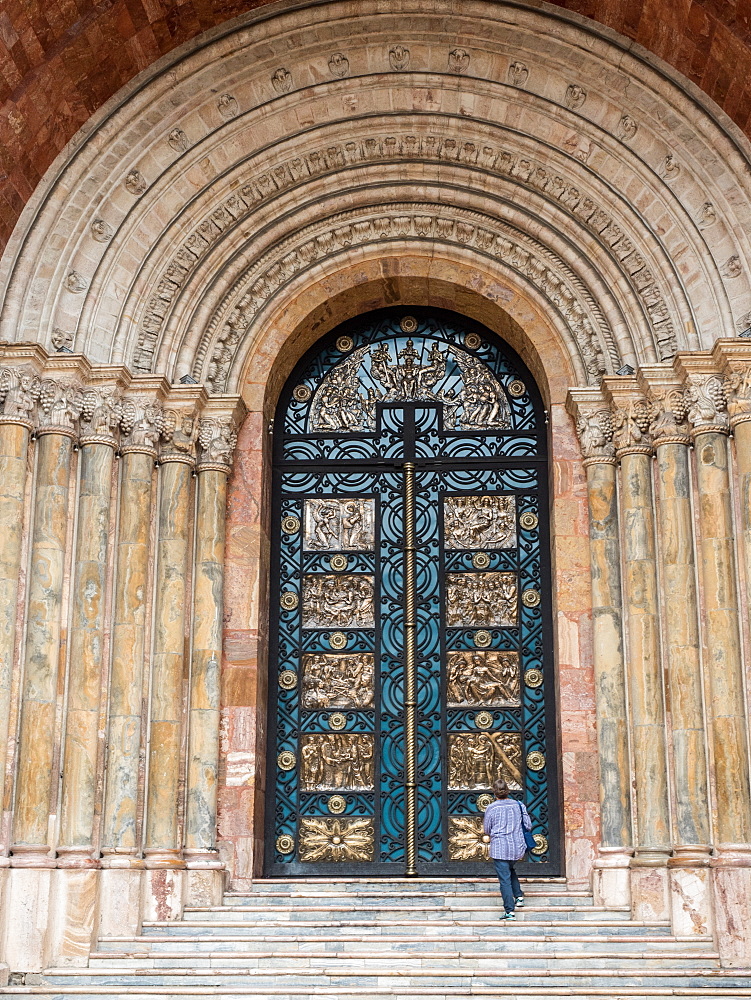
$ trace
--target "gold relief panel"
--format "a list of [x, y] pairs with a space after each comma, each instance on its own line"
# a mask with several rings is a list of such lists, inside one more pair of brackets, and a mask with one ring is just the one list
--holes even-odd
[[308, 653], [303, 655], [302, 698], [302, 708], [314, 710], [334, 708], [372, 708], [374, 701], [374, 657], [372, 653], [335, 654], [331, 653]]
[[512, 790], [521, 790], [522, 740], [520, 733], [500, 732], [469, 733], [450, 734], [448, 738], [449, 762], [449, 788], [454, 789], [490, 789], [497, 778], [503, 778]]
[[481, 626], [516, 626], [518, 620], [517, 579], [514, 573], [503, 572], [465, 573], [447, 573], [446, 578], [446, 589], [447, 597], [446, 618], [448, 626], [476, 627]]
[[316, 575], [310, 574], [303, 577], [303, 607], [302, 612], [304, 628], [374, 628], [374, 576], [365, 574], [335, 575]]
[[444, 501], [444, 527], [446, 547], [452, 549], [497, 549], [514, 548], [516, 544], [516, 509], [514, 496], [480, 495], [476, 496], [446, 497]]
[[374, 789], [374, 739], [372, 735], [343, 733], [328, 733], [304, 736], [300, 740], [300, 787], [302, 791], [317, 791], [340, 790], [361, 791]]
[[374, 830], [372, 818], [340, 819], [318, 818], [303, 818], [300, 822], [298, 857], [301, 862], [339, 862], [372, 861], [374, 854]]
[[493, 650], [481, 651], [475, 650], [455, 651], [447, 653], [447, 704], [452, 708], [489, 706], [512, 707], [520, 705], [520, 688], [519, 657], [517, 652]]
[[374, 499], [324, 497], [319, 499], [309, 499], [304, 502], [304, 548], [308, 550], [323, 551], [349, 550], [354, 551], [369, 551], [374, 549]]
[[475, 816], [448, 816], [448, 830], [449, 860], [454, 861], [486, 861], [490, 860], [489, 849], [489, 837], [484, 834], [483, 823], [483, 818]]

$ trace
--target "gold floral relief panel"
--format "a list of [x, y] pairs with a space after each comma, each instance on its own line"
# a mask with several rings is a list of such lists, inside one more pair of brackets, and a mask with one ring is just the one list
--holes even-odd
[[449, 787], [453, 789], [490, 789], [494, 781], [502, 777], [512, 790], [521, 790], [522, 750], [522, 734], [510, 732], [469, 732], [448, 735], [449, 765]]
[[516, 505], [514, 496], [481, 495], [477, 496], [446, 497], [444, 501], [444, 526], [445, 546], [450, 549], [496, 549], [515, 548], [517, 543], [516, 528]]
[[374, 549], [374, 499], [323, 497], [305, 500], [304, 509], [304, 548], [308, 550], [325, 551], [347, 550], [354, 551], [369, 551]]
[[464, 572], [460, 573], [446, 573], [446, 619], [449, 626], [475, 627], [488, 626], [516, 626], [518, 620], [517, 593], [517, 574], [506, 572], [490, 572], [478, 573]]
[[339, 819], [319, 818], [304, 818], [300, 821], [298, 857], [301, 862], [339, 862], [372, 861], [374, 856], [374, 828], [372, 818]]
[[328, 575], [308, 574], [303, 577], [303, 603], [302, 610], [303, 628], [373, 628], [375, 623], [374, 600], [374, 576], [366, 574], [335, 574]]
[[370, 734], [327, 733], [303, 736], [300, 740], [300, 788], [304, 791], [340, 790], [361, 791], [374, 789], [374, 738]]
[[447, 653], [447, 705], [452, 708], [493, 706], [512, 707], [520, 705], [519, 653], [515, 651], [485, 650], [454, 650]]
[[350, 654], [309, 653], [302, 656], [302, 706], [307, 709], [350, 708], [372, 708], [374, 703], [374, 654], [357, 652]]
[[486, 861], [490, 860], [489, 847], [489, 839], [485, 836], [483, 828], [483, 818], [479, 816], [448, 816], [448, 823], [449, 859], [453, 861]]

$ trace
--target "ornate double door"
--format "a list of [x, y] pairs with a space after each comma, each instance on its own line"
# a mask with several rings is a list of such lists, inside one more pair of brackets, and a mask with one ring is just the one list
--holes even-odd
[[547, 522], [546, 420], [535, 384], [520, 360], [488, 331], [450, 313], [399, 309], [370, 314], [340, 328], [301, 360], [282, 395], [275, 423], [266, 871], [271, 876], [487, 874], [488, 848], [481, 828], [493, 781], [500, 776], [529, 808], [538, 842], [530, 872], [559, 874], [557, 790]]

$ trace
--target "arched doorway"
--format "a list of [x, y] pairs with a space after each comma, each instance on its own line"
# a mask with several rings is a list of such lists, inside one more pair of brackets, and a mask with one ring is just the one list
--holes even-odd
[[399, 307], [366, 314], [337, 328], [305, 355], [289, 378], [276, 410], [274, 444], [268, 779], [265, 871], [270, 875], [487, 874], [487, 848], [482, 835], [482, 814], [493, 779], [501, 775], [529, 808], [539, 840], [531, 873], [560, 874], [548, 522], [546, 415], [536, 384], [520, 358], [487, 329], [448, 311]]

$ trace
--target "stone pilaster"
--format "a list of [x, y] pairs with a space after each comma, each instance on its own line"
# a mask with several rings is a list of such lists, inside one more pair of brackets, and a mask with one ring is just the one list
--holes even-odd
[[632, 851], [632, 830], [622, 615], [620, 556], [615, 450], [613, 444], [613, 419], [609, 408], [598, 390], [577, 389], [570, 391], [567, 406], [575, 418], [586, 469], [589, 507], [593, 624], [593, 652], [596, 692], [597, 732], [600, 769], [601, 842], [593, 876], [596, 898], [605, 905], [627, 905], [630, 901], [628, 865]]
[[188, 786], [185, 844], [187, 865], [190, 870], [222, 868], [216, 849], [217, 785], [219, 750], [220, 671], [222, 636], [226, 497], [226, 486], [237, 436], [233, 415], [217, 414], [204, 417], [200, 423], [199, 438], [201, 453], [198, 469], [191, 684], [189, 725]]
[[[35, 403], [39, 393], [39, 380], [34, 371], [10, 367], [0, 369], [0, 535], [2, 539], [0, 546], [0, 747], [7, 747], [10, 712], [13, 669], [16, 646], [16, 618], [21, 559], [24, 516], [24, 494], [26, 481], [29, 440], [35, 414]], [[5, 767], [0, 767], [0, 804], [4, 798]]]
[[81, 388], [74, 382], [45, 379], [40, 384], [41, 423], [37, 448], [36, 476], [29, 576], [29, 592], [13, 836], [12, 865], [20, 867], [47, 867], [55, 864], [48, 856], [50, 849], [49, 823], [51, 795], [54, 777], [52, 769], [61, 638], [61, 615], [70, 481], [74, 442], [82, 400]]
[[634, 788], [636, 804], [636, 835], [635, 855], [631, 863], [635, 916], [644, 919], [664, 919], [667, 913], [667, 880], [666, 861], [671, 849], [665, 733], [665, 718], [661, 671], [661, 658], [652, 480], [652, 444], [650, 432], [650, 408], [636, 384], [626, 379], [605, 379], [614, 410], [614, 442], [620, 466], [621, 528], [627, 644], [627, 673], [629, 692]]
[[152, 869], [184, 867], [180, 838], [179, 809], [180, 763], [183, 721], [183, 683], [185, 663], [185, 624], [189, 592], [187, 588], [190, 544], [191, 484], [197, 434], [197, 422], [194, 410], [175, 409], [167, 412], [164, 444], [160, 454], [158, 531], [155, 588], [150, 726], [144, 855], [146, 867]]
[[707, 778], [706, 734], [704, 725], [699, 618], [691, 493], [690, 441], [684, 388], [672, 373], [655, 366], [641, 372], [652, 399], [652, 432], [656, 449], [661, 579], [661, 597], [668, 704], [672, 730], [672, 765], [674, 812], [674, 848], [668, 864], [672, 927], [676, 935], [712, 934], [712, 923], [709, 860], [710, 849], [709, 798]]
[[724, 382], [709, 360], [693, 355], [680, 357], [681, 367], [686, 371], [688, 414], [695, 446], [700, 519], [702, 576], [705, 616], [705, 651], [709, 681], [716, 819], [715, 828], [716, 857], [712, 860], [717, 937], [723, 964], [744, 966], [751, 962], [751, 942], [748, 935], [735, 933], [738, 919], [747, 919], [736, 906], [751, 889], [751, 804], [738, 599], [735, 570], [734, 531], [731, 498], [728, 439], [729, 423]]
[[121, 416], [121, 399], [113, 387], [84, 390], [81, 415], [80, 479], [77, 516], [76, 547], [73, 572], [72, 613], [63, 771], [59, 858], [59, 867], [94, 867], [94, 820], [96, 804], [99, 717], [104, 661], [104, 620], [109, 548], [113, 460], [116, 444], [115, 433]]
[[102, 867], [141, 867], [137, 821], [144, 665], [146, 657], [146, 631], [149, 596], [149, 546], [152, 504], [152, 487], [158, 440], [164, 427], [162, 405], [152, 396], [138, 396], [123, 400], [121, 424], [122, 453], [113, 622], [105, 802], [102, 829]]

